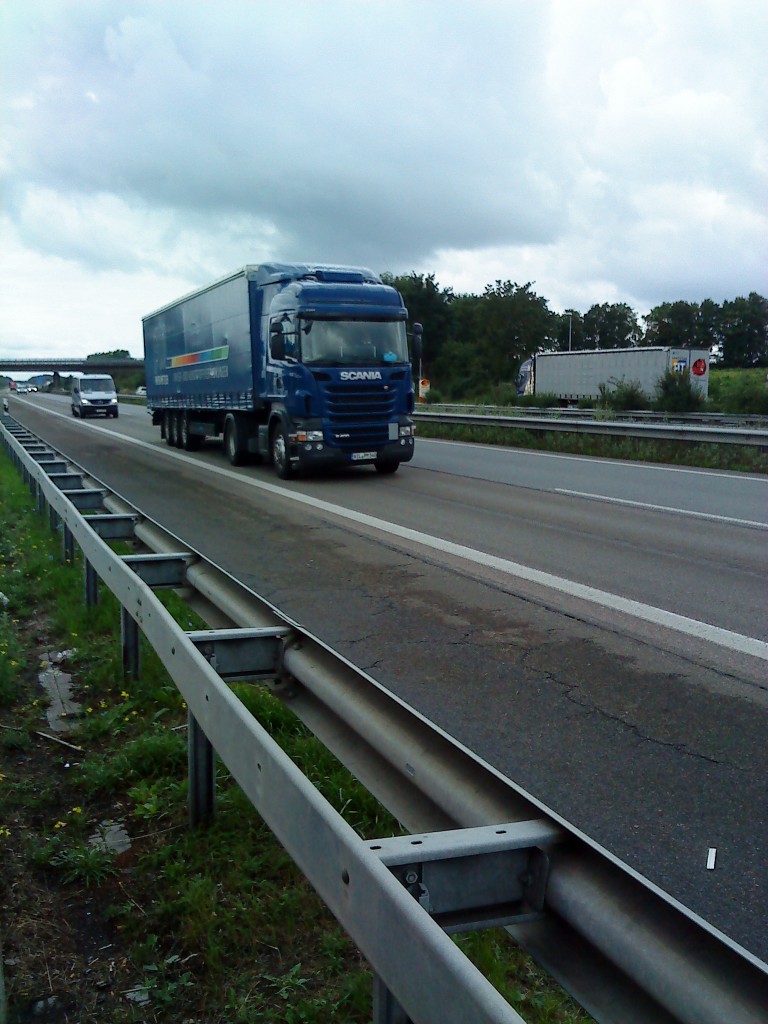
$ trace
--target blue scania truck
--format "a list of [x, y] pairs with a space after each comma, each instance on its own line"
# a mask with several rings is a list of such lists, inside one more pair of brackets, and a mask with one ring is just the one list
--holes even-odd
[[[271, 461], [280, 479], [314, 468], [372, 464], [378, 472], [389, 474], [414, 456], [414, 390], [406, 328], [407, 312], [400, 294], [368, 269], [327, 265], [270, 263], [249, 265], [154, 312], [143, 319], [147, 407], [168, 445], [195, 451], [206, 437], [222, 437], [225, 454], [233, 465], [262, 460]], [[412, 357], [417, 361], [421, 352], [421, 325], [412, 325]]]

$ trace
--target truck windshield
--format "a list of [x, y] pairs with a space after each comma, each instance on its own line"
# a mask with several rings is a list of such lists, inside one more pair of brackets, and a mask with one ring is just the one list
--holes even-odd
[[115, 391], [115, 386], [111, 377], [106, 376], [97, 378], [81, 379], [80, 386], [81, 392], [94, 392]]
[[302, 319], [300, 332], [302, 360], [306, 365], [344, 366], [368, 366], [409, 362], [404, 321], [323, 320], [317, 319]]

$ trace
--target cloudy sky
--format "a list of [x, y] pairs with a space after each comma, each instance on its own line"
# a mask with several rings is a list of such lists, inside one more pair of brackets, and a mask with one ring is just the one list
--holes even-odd
[[0, 9], [0, 165], [3, 189], [0, 265], [0, 356], [80, 355], [120, 347], [142, 356], [141, 317], [164, 303], [245, 264], [273, 259], [361, 264], [378, 271], [434, 273], [441, 287], [477, 294], [497, 279], [532, 283], [555, 311], [626, 301], [641, 315], [664, 300], [717, 301], [768, 289], [768, 140], [767, 93], [768, 7], [764, 0], [269, 0], [4, 0]]

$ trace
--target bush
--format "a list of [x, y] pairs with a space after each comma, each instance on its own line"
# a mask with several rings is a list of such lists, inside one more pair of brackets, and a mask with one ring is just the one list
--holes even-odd
[[618, 380], [613, 380], [599, 386], [600, 396], [598, 406], [616, 411], [633, 411], [647, 408], [648, 400], [639, 382], [622, 378]]
[[656, 397], [652, 407], [657, 411], [675, 413], [684, 413], [701, 411], [705, 405], [705, 400], [701, 393], [693, 387], [690, 371], [678, 372], [669, 370], [658, 381], [656, 387]]

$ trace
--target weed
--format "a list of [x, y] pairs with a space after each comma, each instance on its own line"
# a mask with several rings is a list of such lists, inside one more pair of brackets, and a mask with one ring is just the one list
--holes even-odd
[[51, 838], [49, 848], [41, 854], [41, 862], [59, 871], [64, 882], [68, 884], [81, 883], [88, 888], [101, 885], [110, 877], [116, 875], [117, 871], [114, 853], [103, 846], [81, 840], [71, 841], [62, 841], [57, 835]]
[[[17, 700], [19, 693], [19, 678], [24, 658], [24, 650], [14, 621], [9, 613], [4, 610], [0, 612], [0, 706], [10, 706]], [[1, 596], [7, 601], [5, 595]]]

